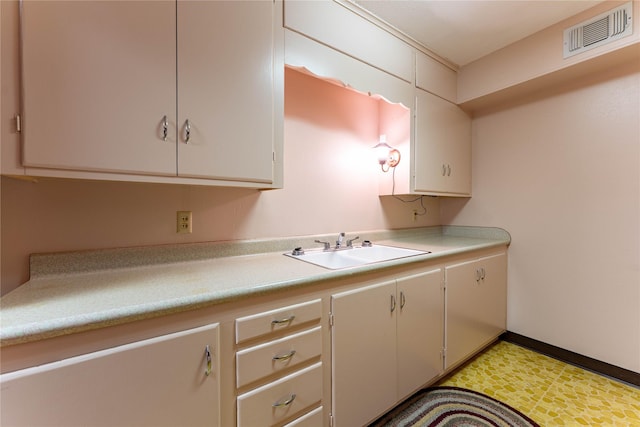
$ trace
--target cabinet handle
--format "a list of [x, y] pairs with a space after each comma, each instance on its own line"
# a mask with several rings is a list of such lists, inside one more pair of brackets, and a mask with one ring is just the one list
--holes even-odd
[[210, 346], [206, 345], [205, 349], [206, 365], [205, 375], [208, 376], [211, 374], [212, 370], [212, 359], [211, 355]]
[[292, 350], [286, 354], [282, 355], [277, 355], [272, 358], [272, 360], [277, 361], [286, 361], [292, 358], [296, 353], [296, 351], [294, 350]]
[[406, 303], [405, 295], [404, 292], [401, 292], [400, 295], [400, 309], [403, 309]]
[[162, 120], [162, 137], [163, 141], [167, 141], [168, 133], [168, 119], [166, 115], [165, 114]]
[[391, 295], [390, 307], [390, 311], [393, 312], [395, 311], [396, 307], [396, 300], [394, 295]]
[[479, 268], [477, 269], [476, 270], [476, 282], [479, 282], [481, 279], [481, 272]]
[[446, 165], [444, 164], [442, 164], [442, 176], [445, 176], [446, 174]]
[[191, 125], [189, 120], [187, 119], [185, 123], [185, 134], [184, 141], [185, 143], [189, 143], [190, 139], [191, 129]]
[[447, 165], [447, 176], [451, 176], [451, 166], [449, 165]]
[[277, 408], [285, 407], [290, 405], [295, 399], [296, 398], [296, 394], [290, 394], [286, 399], [282, 400], [282, 399], [272, 404], [272, 407]]
[[295, 318], [295, 315], [291, 315], [287, 317], [282, 319], [276, 319], [271, 321], [271, 324], [274, 326], [278, 326], [291, 323]]
[[486, 274], [485, 268], [483, 266], [481, 269], [481, 280], [483, 280], [484, 281]]

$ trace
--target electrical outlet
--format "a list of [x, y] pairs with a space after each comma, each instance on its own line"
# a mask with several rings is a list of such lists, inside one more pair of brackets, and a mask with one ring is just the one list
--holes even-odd
[[184, 233], [188, 234], [192, 233], [192, 211], [177, 211], [177, 233]]

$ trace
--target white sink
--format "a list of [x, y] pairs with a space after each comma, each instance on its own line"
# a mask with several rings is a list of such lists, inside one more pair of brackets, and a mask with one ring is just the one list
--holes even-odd
[[349, 249], [331, 250], [327, 251], [317, 250], [310, 250], [301, 255], [294, 255], [290, 253], [284, 253], [289, 257], [317, 265], [329, 269], [339, 269], [392, 260], [426, 254], [431, 252], [390, 246], [378, 245], [374, 245], [369, 247], [356, 247]]

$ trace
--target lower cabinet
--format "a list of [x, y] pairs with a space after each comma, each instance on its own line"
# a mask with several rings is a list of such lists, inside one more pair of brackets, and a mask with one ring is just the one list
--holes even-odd
[[[263, 302], [242, 301], [221, 311], [204, 311], [183, 325], [185, 330], [72, 357], [74, 350], [64, 354], [64, 340], [51, 339], [40, 347], [41, 364], [0, 375], [0, 426], [202, 426], [235, 425], [241, 427], [349, 427], [366, 425], [417, 390], [436, 381], [498, 337], [506, 327], [507, 250], [486, 250], [463, 258], [445, 259], [396, 273], [350, 279], [284, 303], [279, 293]], [[152, 331], [162, 331], [167, 320], [158, 318], [158, 323], [148, 324]], [[18, 349], [18, 353], [3, 353], [3, 364], [28, 350]], [[89, 338], [98, 344], [100, 334]]]
[[321, 319], [322, 315], [322, 299], [316, 299], [305, 302], [258, 313], [236, 319], [235, 323], [237, 348], [235, 354], [236, 366], [237, 414], [237, 427], [255, 427], [279, 425], [286, 422], [296, 426], [322, 426], [323, 378], [323, 365], [321, 359], [323, 347]]
[[445, 268], [446, 284], [446, 318], [445, 369], [453, 368], [506, 330], [507, 264], [507, 255], [505, 251], [501, 253], [450, 265]]
[[332, 413], [335, 426], [353, 426], [366, 424], [405, 397], [442, 373], [441, 353], [443, 342], [443, 292], [442, 288], [443, 272], [440, 267], [431, 270], [370, 285], [332, 295], [331, 299], [332, 327]]
[[237, 402], [238, 414], [237, 425], [252, 427], [276, 425], [287, 419], [300, 414], [315, 404], [321, 403], [322, 395], [322, 363], [317, 363], [311, 366], [238, 396]]
[[220, 426], [218, 342], [218, 323], [205, 326], [154, 338], [1, 375], [2, 404], [1, 425], [12, 426], [178, 426]]

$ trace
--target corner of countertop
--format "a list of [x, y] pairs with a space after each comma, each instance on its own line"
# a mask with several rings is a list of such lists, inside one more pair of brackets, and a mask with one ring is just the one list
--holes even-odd
[[441, 226], [443, 235], [462, 237], [484, 238], [487, 239], [503, 240], [507, 242], [507, 247], [511, 242], [511, 236], [509, 232], [503, 228], [495, 227], [467, 226], [455, 225], [448, 225], [444, 226]]

